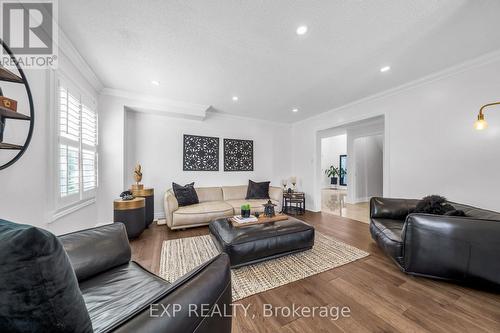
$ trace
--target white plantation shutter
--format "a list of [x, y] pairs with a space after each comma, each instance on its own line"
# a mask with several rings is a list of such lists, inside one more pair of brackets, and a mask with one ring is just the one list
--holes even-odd
[[97, 139], [98, 127], [97, 115], [93, 101], [88, 100], [84, 105], [82, 94], [77, 89], [69, 88], [64, 82], [60, 82], [58, 93], [58, 127], [59, 131], [58, 136], [58, 143], [59, 151], [58, 160], [59, 182], [58, 190], [60, 206], [72, 205], [80, 201], [94, 197], [97, 186], [97, 153], [98, 137]]
[[82, 164], [83, 188], [84, 192], [95, 190], [97, 186], [97, 112], [85, 104], [82, 104], [82, 129], [81, 133], [82, 137]]
[[96, 155], [95, 151], [83, 150], [82, 153], [82, 162], [83, 184], [83, 191], [87, 191], [95, 189], [97, 184], [96, 173]]
[[85, 105], [82, 105], [82, 143], [86, 145], [93, 146], [97, 146], [97, 116], [96, 112]]
[[65, 197], [69, 195], [79, 194], [80, 188], [79, 152], [77, 147], [73, 147], [68, 145], [60, 144], [60, 193], [61, 197]]

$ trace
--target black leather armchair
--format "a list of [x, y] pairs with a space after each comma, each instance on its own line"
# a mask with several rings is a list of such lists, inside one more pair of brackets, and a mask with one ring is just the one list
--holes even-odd
[[500, 286], [500, 261], [497, 256], [500, 251], [500, 213], [490, 211], [456, 203], [450, 202], [456, 209], [465, 211], [466, 217], [433, 215], [417, 213], [412, 213], [419, 200], [405, 199], [379, 198], [371, 198], [370, 205], [370, 230], [372, 237], [387, 255], [406, 273], [442, 279], [473, 283], [477, 282]]
[[[113, 224], [59, 236], [72, 264], [91, 319], [94, 332], [231, 332], [231, 287], [229, 261], [227, 256], [223, 253], [171, 284], [144, 269], [138, 264], [130, 260], [131, 252], [124, 226], [120, 223]], [[219, 308], [224, 315], [220, 316], [215, 310], [213, 316], [210, 310]]]

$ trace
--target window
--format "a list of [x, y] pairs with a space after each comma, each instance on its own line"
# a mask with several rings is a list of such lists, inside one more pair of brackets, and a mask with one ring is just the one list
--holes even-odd
[[60, 80], [58, 90], [58, 165], [58, 186], [59, 208], [76, 204], [82, 201], [94, 198], [98, 183], [97, 170], [98, 122], [95, 102], [82, 94], [76, 89], [71, 88]]

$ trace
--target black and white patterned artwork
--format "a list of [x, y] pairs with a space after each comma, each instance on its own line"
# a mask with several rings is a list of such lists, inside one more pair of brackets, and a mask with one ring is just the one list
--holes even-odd
[[225, 139], [224, 140], [224, 171], [254, 171], [253, 150], [253, 140]]
[[190, 135], [184, 135], [183, 152], [183, 171], [219, 171], [219, 138], [215, 137], [198, 136]]

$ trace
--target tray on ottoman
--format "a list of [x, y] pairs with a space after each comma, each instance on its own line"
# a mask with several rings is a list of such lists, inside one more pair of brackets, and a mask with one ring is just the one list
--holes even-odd
[[228, 254], [233, 268], [247, 265], [297, 252], [311, 249], [314, 244], [314, 228], [308, 224], [290, 216], [287, 221], [250, 225], [243, 228], [235, 228], [227, 218], [216, 219], [209, 224], [210, 233], [218, 249]]

